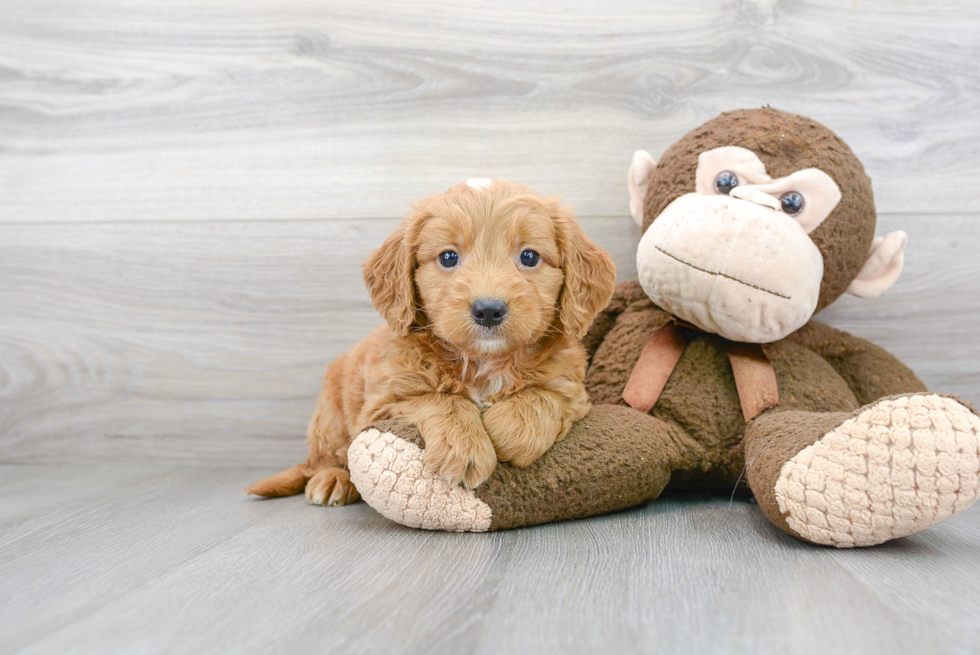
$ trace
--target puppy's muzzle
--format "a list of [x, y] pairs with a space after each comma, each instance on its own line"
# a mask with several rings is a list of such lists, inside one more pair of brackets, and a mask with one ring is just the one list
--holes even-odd
[[506, 302], [498, 298], [478, 298], [471, 306], [471, 315], [475, 323], [481, 326], [489, 328], [495, 327], [501, 324], [505, 318], [508, 312], [508, 307]]

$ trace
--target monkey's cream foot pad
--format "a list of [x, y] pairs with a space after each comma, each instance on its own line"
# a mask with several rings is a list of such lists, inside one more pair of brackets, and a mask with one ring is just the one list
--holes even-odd
[[351, 478], [363, 499], [374, 509], [389, 519], [410, 527], [434, 530], [484, 532], [491, 526], [491, 508], [463, 486], [455, 486], [424, 468], [422, 449], [392, 433], [373, 428], [363, 432], [353, 441], [348, 450], [348, 462]]
[[774, 488], [778, 506], [792, 529], [812, 542], [839, 547], [869, 546], [914, 533], [937, 523], [969, 507], [980, 494], [980, 419], [969, 408], [950, 398], [928, 393], [887, 399], [870, 406], [795, 455], [782, 468]]

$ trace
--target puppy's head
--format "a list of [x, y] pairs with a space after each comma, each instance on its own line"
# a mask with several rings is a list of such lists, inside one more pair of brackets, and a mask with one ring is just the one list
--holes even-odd
[[506, 181], [470, 180], [442, 194], [423, 199], [384, 244], [367, 258], [363, 273], [374, 304], [395, 332], [405, 337], [414, 329], [425, 328], [460, 352], [475, 357], [504, 353], [562, 333], [577, 339], [584, 335], [596, 314], [609, 302], [615, 282], [615, 267], [609, 255], [586, 237], [569, 210], [555, 198], [542, 198], [527, 187]]

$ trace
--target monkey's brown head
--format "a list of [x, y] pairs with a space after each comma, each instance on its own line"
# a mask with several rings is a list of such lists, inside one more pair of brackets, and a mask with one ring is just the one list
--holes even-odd
[[851, 149], [829, 129], [810, 119], [769, 108], [728, 112], [693, 130], [667, 149], [659, 163], [643, 150], [635, 153], [629, 176], [632, 216], [645, 229], [637, 253], [638, 281], [656, 304], [705, 330], [735, 341], [763, 343], [780, 340], [805, 324], [811, 316], [846, 292], [863, 297], [877, 297], [896, 280], [902, 268], [906, 234], [898, 232], [874, 238], [876, 217], [870, 180]]

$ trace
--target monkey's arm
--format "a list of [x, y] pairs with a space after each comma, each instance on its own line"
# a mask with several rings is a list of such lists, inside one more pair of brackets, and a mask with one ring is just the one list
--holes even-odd
[[609, 332], [614, 326], [619, 315], [623, 313], [627, 307], [636, 302], [650, 302], [638, 281], [625, 281], [616, 285], [612, 298], [608, 304], [594, 319], [587, 333], [582, 340], [588, 357], [590, 361]]
[[868, 341], [815, 321], [811, 321], [789, 338], [821, 355], [843, 377], [860, 403], [864, 405], [886, 396], [927, 391], [926, 387], [906, 365], [882, 348]]

